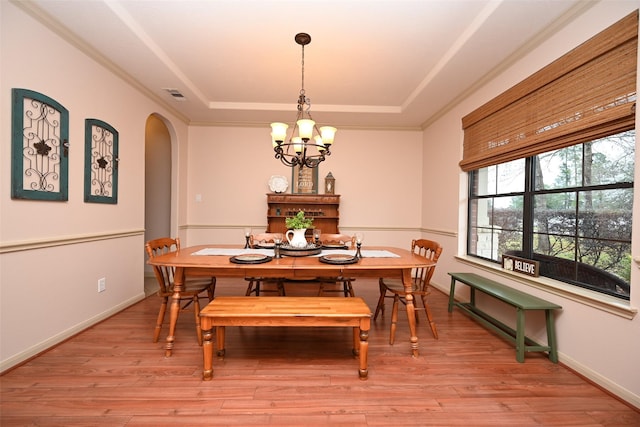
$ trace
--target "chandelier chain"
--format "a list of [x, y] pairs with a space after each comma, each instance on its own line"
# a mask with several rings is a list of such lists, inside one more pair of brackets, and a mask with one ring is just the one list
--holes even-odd
[[302, 45], [301, 65], [301, 89], [300, 93], [303, 94], [305, 93], [304, 86], [304, 45]]
[[[275, 153], [275, 158], [280, 159], [283, 164], [293, 167], [297, 166], [302, 167], [314, 168], [324, 161], [326, 156], [331, 154], [330, 148], [333, 142], [336, 129], [330, 126], [324, 126], [319, 129], [311, 115], [311, 100], [306, 97], [304, 85], [304, 68], [305, 64], [304, 51], [304, 46], [310, 43], [311, 37], [305, 33], [298, 33], [295, 38], [296, 43], [301, 46], [301, 87], [297, 105], [298, 114], [290, 136], [287, 140], [287, 131], [288, 125], [284, 123], [272, 123], [272, 142]], [[301, 129], [304, 123], [304, 135]], [[295, 136], [298, 129], [300, 136]], [[316, 136], [312, 136], [315, 130]], [[314, 152], [308, 151], [313, 148]]]

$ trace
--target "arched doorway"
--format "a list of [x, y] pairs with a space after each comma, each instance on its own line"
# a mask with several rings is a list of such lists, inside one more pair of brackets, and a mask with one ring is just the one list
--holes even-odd
[[[154, 114], [148, 117], [145, 130], [145, 241], [160, 237], [172, 235], [171, 227], [172, 171], [172, 153], [171, 134], [162, 118]], [[145, 264], [145, 278], [153, 276], [152, 269]], [[146, 284], [149, 280], [145, 280], [145, 290], [147, 290]]]

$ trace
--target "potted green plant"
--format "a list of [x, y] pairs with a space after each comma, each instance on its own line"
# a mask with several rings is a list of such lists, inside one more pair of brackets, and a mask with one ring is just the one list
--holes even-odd
[[[285, 218], [285, 226], [289, 229], [286, 233], [286, 237], [290, 245], [293, 247], [303, 248], [307, 246], [307, 242], [305, 235], [307, 229], [312, 228], [313, 222], [313, 218], [306, 218], [304, 213], [301, 209], [294, 217]], [[293, 237], [289, 237], [291, 233]]]
[[305, 229], [312, 228], [314, 218], [306, 218], [304, 211], [300, 210], [294, 217], [287, 217], [285, 220], [286, 227], [289, 229]]

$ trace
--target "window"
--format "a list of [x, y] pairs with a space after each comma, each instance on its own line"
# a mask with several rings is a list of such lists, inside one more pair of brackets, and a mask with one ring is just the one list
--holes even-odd
[[635, 143], [635, 130], [630, 130], [604, 138], [539, 154], [535, 156], [490, 166], [470, 172], [469, 218], [467, 254], [497, 262], [506, 254], [537, 260], [540, 264], [541, 275], [625, 299], [630, 297], [631, 237]]
[[638, 41], [638, 9], [495, 98], [463, 117], [464, 140], [462, 170], [470, 173], [467, 254], [498, 262], [504, 253], [539, 261], [542, 275], [629, 300], [634, 157], [635, 153], [635, 120]]

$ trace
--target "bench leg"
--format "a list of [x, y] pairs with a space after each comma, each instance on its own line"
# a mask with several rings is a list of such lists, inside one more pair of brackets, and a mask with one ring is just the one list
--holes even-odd
[[354, 356], [359, 356], [360, 350], [360, 328], [358, 327], [353, 327], [353, 349], [352, 351]]
[[556, 345], [555, 326], [554, 321], [553, 310], [547, 309], [545, 312], [547, 332], [547, 336], [549, 349], [549, 356], [550, 360], [554, 363], [558, 363], [557, 349]]
[[448, 312], [451, 313], [453, 312], [454, 301], [455, 287], [456, 279], [452, 277], [451, 280], [450, 292], [449, 299], [448, 308]]
[[362, 380], [366, 380], [368, 377], [368, 340], [370, 325], [370, 318], [368, 317], [361, 320], [359, 329], [360, 333], [359, 334], [359, 378]]
[[217, 351], [217, 356], [222, 357], [224, 357], [225, 353], [225, 327], [223, 326], [217, 326], [216, 329]]
[[213, 374], [213, 344], [212, 340], [213, 336], [213, 332], [212, 327], [208, 329], [203, 331], [203, 358], [204, 362], [203, 375], [203, 380], [208, 381], [212, 380]]
[[516, 358], [518, 362], [523, 363], [525, 360], [525, 311], [519, 308], [517, 310], [516, 342]]

